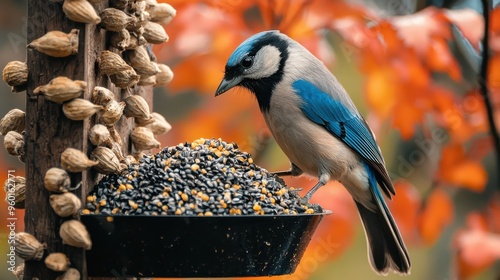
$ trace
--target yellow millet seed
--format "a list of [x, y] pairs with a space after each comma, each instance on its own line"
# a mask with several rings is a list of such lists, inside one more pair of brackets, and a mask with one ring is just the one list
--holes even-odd
[[187, 194], [185, 193], [184, 192], [181, 196], [182, 200], [184, 201], [188, 201], [188, 199], [189, 199]]
[[126, 190], [126, 186], [122, 184], [120, 184], [117, 190], [117, 192], [122, 192], [120, 191]]
[[254, 203], [253, 210], [255, 211], [259, 211], [263, 208], [257, 203], [255, 205]]
[[197, 164], [193, 164], [192, 166], [191, 164], [191, 169], [192, 171], [196, 171], [199, 170], [200, 166]]

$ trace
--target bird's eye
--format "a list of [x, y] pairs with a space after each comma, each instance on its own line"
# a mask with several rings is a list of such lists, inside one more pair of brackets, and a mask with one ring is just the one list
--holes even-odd
[[253, 57], [251, 56], [247, 56], [240, 62], [242, 63], [240, 63], [243, 68], [250, 68], [253, 64]]

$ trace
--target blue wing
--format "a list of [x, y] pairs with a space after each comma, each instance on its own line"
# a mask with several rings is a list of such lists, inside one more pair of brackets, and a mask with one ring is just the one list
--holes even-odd
[[377, 173], [377, 178], [383, 190], [388, 197], [395, 193], [392, 183], [386, 171], [383, 159], [377, 144], [372, 134], [363, 118], [355, 112], [352, 112], [341, 103], [319, 89], [310, 82], [302, 80], [299, 80], [293, 83], [293, 87], [296, 92], [302, 99], [301, 110], [309, 119], [315, 123], [324, 127], [336, 137], [342, 141], [365, 160]]

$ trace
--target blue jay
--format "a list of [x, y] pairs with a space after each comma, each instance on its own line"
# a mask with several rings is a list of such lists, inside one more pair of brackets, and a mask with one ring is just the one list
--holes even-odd
[[318, 182], [303, 198], [308, 202], [314, 192], [331, 180], [336, 180], [342, 183], [353, 197], [363, 223], [368, 243], [368, 253], [370, 264], [376, 273], [385, 275], [391, 270], [400, 274], [410, 274], [410, 259], [397, 227], [385, 202], [381, 190], [389, 198], [396, 193], [389, 176], [380, 150], [370, 129], [345, 90], [325, 65], [300, 44], [278, 31], [266, 31], [254, 35], [239, 45], [229, 58], [225, 67], [224, 77], [216, 92], [217, 96], [236, 86], [247, 88], [254, 94], [267, 124], [275, 140], [291, 162], [290, 171], [276, 172], [280, 176], [297, 176], [303, 173], [318, 178]]

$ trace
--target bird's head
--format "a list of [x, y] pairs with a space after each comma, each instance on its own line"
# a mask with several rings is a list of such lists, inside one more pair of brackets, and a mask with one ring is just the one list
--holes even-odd
[[224, 77], [216, 91], [216, 96], [220, 95], [232, 88], [238, 86], [244, 87], [250, 90], [256, 97], [262, 110], [268, 109], [270, 97], [275, 86], [282, 79], [284, 66], [288, 56], [288, 47], [291, 39], [278, 31], [265, 31], [252, 36], [239, 45], [231, 55], [226, 63]]

